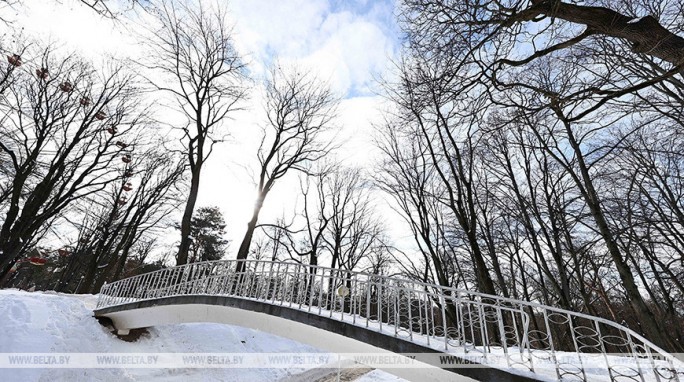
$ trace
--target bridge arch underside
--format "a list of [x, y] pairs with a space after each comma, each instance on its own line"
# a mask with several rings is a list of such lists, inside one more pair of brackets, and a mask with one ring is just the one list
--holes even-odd
[[[181, 295], [133, 302], [95, 310], [95, 317], [106, 317], [112, 320], [115, 328], [120, 331], [170, 324], [198, 322], [211, 322], [229, 324], [254, 329], [283, 337], [333, 353], [420, 353], [433, 354], [437, 353], [434, 349], [349, 323], [283, 306], [227, 296], [195, 295]], [[382, 368], [382, 370], [411, 381], [469, 381], [473, 379], [481, 381], [533, 381], [534, 379], [502, 370], [478, 365], [445, 369], [424, 365], [418, 368]]]

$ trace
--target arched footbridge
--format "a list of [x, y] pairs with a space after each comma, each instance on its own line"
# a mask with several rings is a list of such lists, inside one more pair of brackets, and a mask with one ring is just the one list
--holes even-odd
[[397, 278], [287, 262], [226, 260], [195, 263], [161, 270], [117, 281], [102, 287], [94, 316], [110, 318], [118, 332], [125, 333], [130, 329], [185, 322], [217, 322], [238, 325], [266, 331], [336, 353], [387, 353], [418, 356], [417, 368], [393, 368], [389, 366], [381, 369], [410, 380], [465, 380], [498, 381], [549, 380], [578, 381], [684, 381], [684, 363], [656, 346], [637, 333], [612, 321], [538, 304]]

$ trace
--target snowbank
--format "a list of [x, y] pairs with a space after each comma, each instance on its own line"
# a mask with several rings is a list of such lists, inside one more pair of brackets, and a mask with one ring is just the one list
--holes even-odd
[[[69, 295], [53, 293], [31, 293], [15, 290], [0, 290], [0, 353], [237, 353], [321, 353], [317, 349], [290, 340], [253, 330], [234, 326], [206, 323], [154, 327], [135, 343], [128, 343], [118, 339], [92, 317], [92, 311], [96, 303], [96, 295]], [[216, 368], [212, 369], [194, 368], [162, 369], [143, 368], [71, 369], [0, 369], [0, 381], [130, 381], [141, 380], [186, 381], [272, 381], [290, 377], [306, 371], [293, 365], [287, 368], [247, 369]], [[376, 369], [357, 380], [367, 382], [396, 381], [400, 379]]]

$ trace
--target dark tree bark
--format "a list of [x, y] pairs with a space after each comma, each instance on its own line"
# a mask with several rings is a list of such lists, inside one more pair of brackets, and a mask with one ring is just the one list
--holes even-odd
[[598, 34], [623, 39], [630, 43], [633, 52], [653, 56], [680, 67], [684, 62], [684, 39], [662, 26], [654, 16], [648, 14], [641, 17], [628, 16], [608, 8], [572, 4], [556, 0], [531, 0], [531, 5], [516, 15], [512, 16], [509, 22], [526, 21], [535, 19], [541, 16], [562, 19], [573, 23], [585, 25], [589, 34]]

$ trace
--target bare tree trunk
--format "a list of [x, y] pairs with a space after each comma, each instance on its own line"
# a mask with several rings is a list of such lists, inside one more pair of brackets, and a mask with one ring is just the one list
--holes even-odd
[[[239, 260], [243, 260], [247, 259], [249, 252], [253, 235], [257, 225], [260, 212], [263, 206], [263, 203], [268, 192], [260, 194], [255, 205], [254, 211], [252, 217], [248, 223], [246, 232], [240, 245], [236, 259]], [[240, 272], [244, 270], [244, 262], [238, 262], [237, 271]]]
[[595, 188], [581, 149], [575, 137], [570, 124], [560, 111], [556, 109], [556, 114], [564, 125], [569, 142], [577, 159], [577, 166], [581, 176], [574, 175], [583, 196], [603, 241], [617, 270], [631, 305], [640, 318], [641, 325], [649, 339], [660, 346], [667, 347], [668, 342], [662, 334], [655, 316], [642, 297], [632, 272], [621, 252], [606, 219], [598, 194]]
[[176, 265], [180, 265], [187, 264], [188, 260], [188, 253], [191, 243], [191, 237], [190, 239], [192, 217], [194, 212], [199, 190], [200, 178], [202, 168], [200, 162], [192, 173], [191, 185], [181, 223], [181, 240], [178, 251], [176, 261]]
[[648, 15], [644, 17], [634, 18], [604, 7], [597, 7], [569, 4], [562, 1], [538, 0], [532, 0], [532, 6], [528, 9], [513, 17], [511, 21], [521, 20], [531, 20], [542, 14], [548, 16], [565, 20], [574, 23], [586, 25], [587, 29], [593, 33], [624, 39], [631, 43], [631, 50], [636, 53], [645, 53], [677, 65], [684, 63], [684, 39], [663, 27], [654, 16]]

